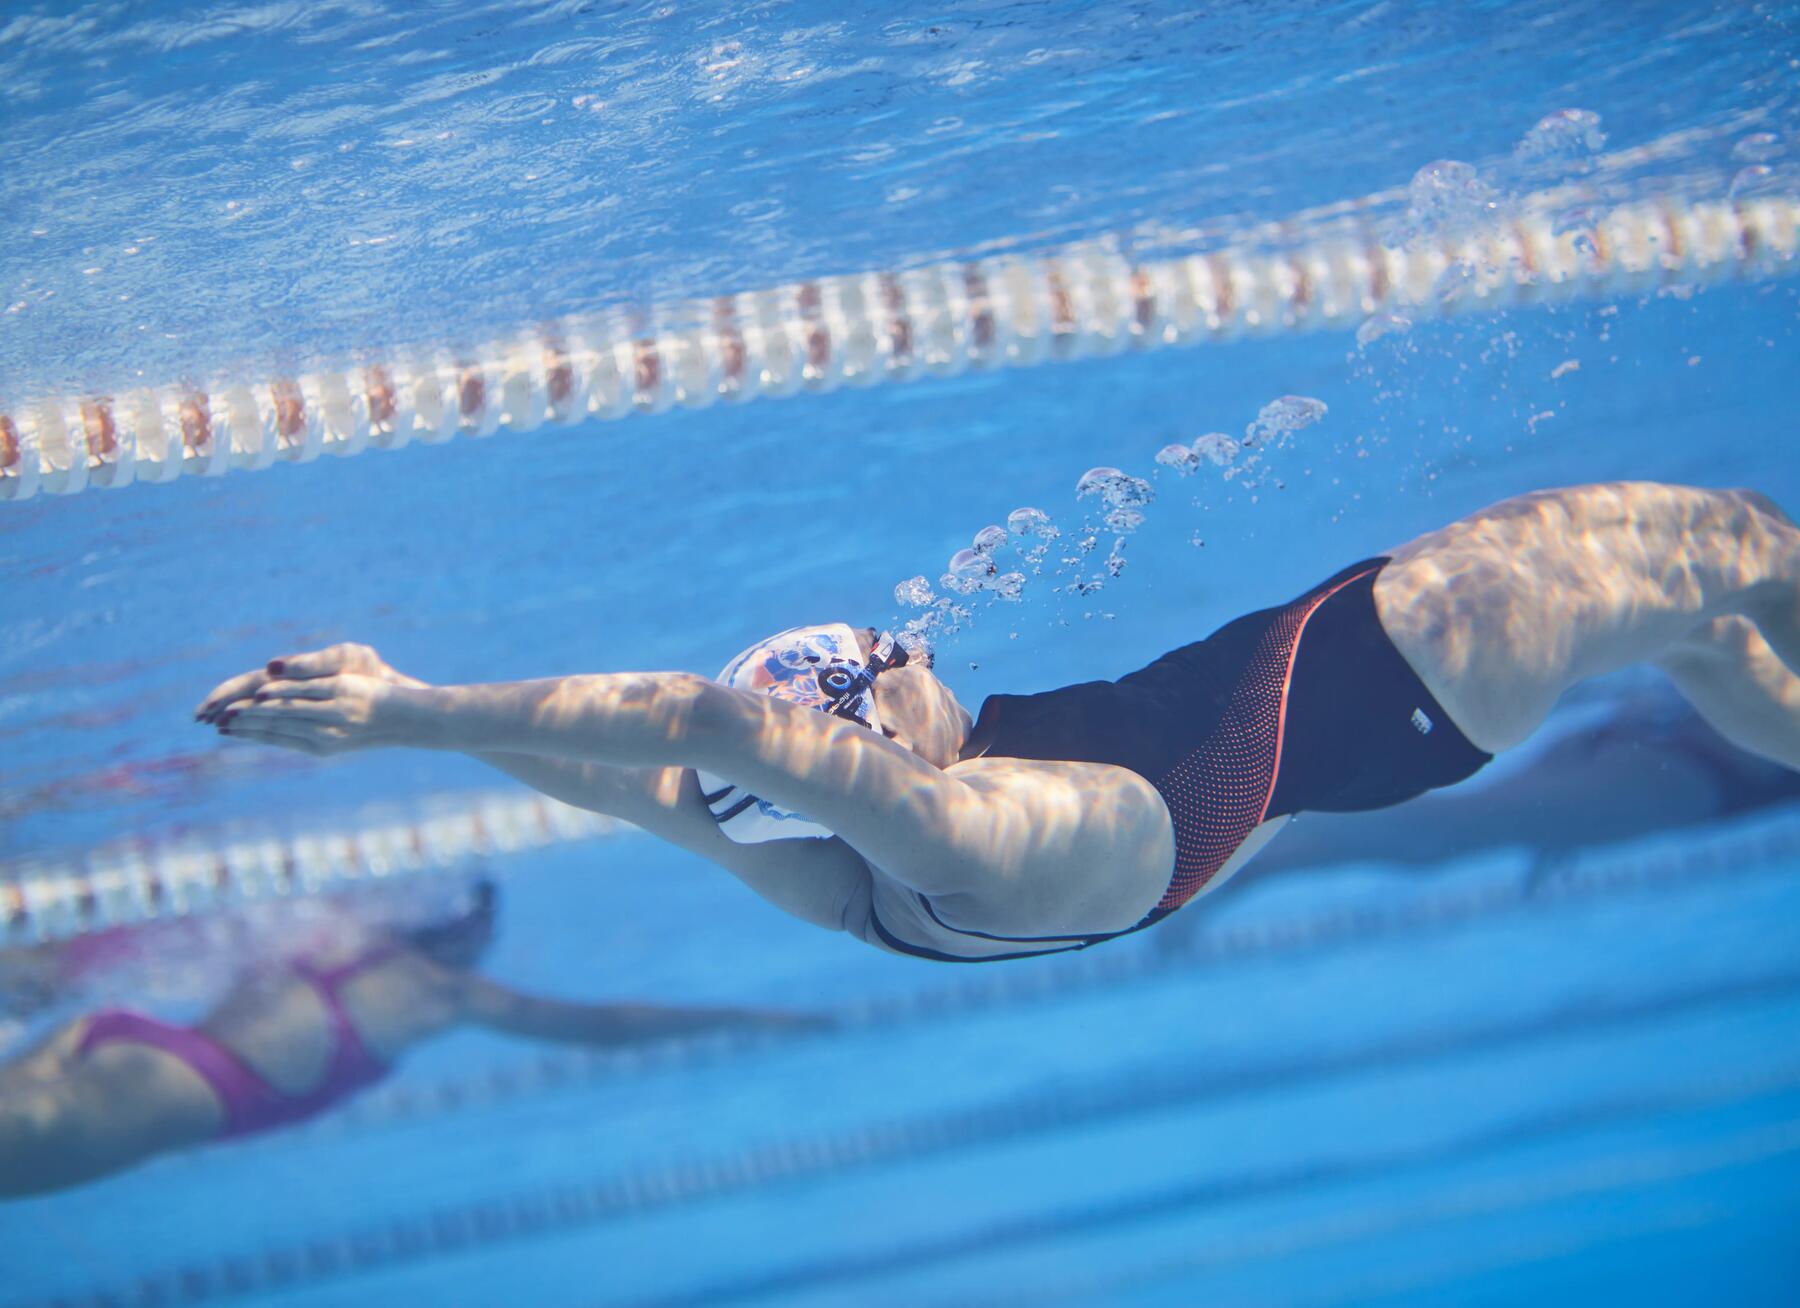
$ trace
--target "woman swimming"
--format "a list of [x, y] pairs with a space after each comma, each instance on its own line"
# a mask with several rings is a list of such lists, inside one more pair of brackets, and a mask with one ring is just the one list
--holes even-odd
[[993, 695], [973, 721], [920, 657], [842, 625], [795, 629], [745, 650], [716, 682], [686, 673], [599, 674], [490, 685], [434, 687], [394, 672], [367, 646], [345, 645], [277, 660], [218, 686], [195, 714], [228, 736], [319, 754], [386, 745], [466, 751], [566, 802], [615, 815], [719, 863], [789, 913], [902, 954], [974, 962], [1081, 947], [1150, 925], [1232, 876], [1294, 812], [1376, 809], [1461, 780], [1531, 734], [1571, 683], [1637, 661], [1657, 662], [1708, 721], [1735, 744], [1794, 768], [1800, 760], [1800, 529], [1755, 493], [1625, 482], [1541, 492], [1509, 500], [1348, 569], [1287, 604], [1245, 616], [1125, 677], [1026, 696]]
[[52, 1033], [34, 1049], [0, 1068], [0, 1198], [39, 1194], [119, 1172], [162, 1153], [214, 1140], [263, 1133], [310, 1118], [383, 1079], [406, 1048], [467, 1023], [526, 1038], [594, 1045], [622, 1045], [724, 1026], [802, 1027], [819, 1025], [805, 1016], [741, 1009], [569, 1003], [515, 992], [472, 971], [493, 937], [494, 888], [482, 882], [468, 911], [447, 922], [399, 934], [357, 932], [326, 957], [310, 954], [252, 973], [197, 1027], [181, 1027], [130, 1010], [112, 1009], [81, 1017]]

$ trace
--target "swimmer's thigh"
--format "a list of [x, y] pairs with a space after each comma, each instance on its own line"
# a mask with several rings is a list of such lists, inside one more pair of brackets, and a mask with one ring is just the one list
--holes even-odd
[[1578, 680], [1661, 655], [1704, 623], [1729, 613], [1793, 612], [1800, 569], [1800, 533], [1759, 494], [1644, 483], [1617, 483], [1540, 492], [1507, 500], [1397, 549], [1375, 584], [1375, 600], [1382, 625], [1402, 655], [1473, 743], [1492, 753], [1518, 744], [1538, 726], [1564, 690]]

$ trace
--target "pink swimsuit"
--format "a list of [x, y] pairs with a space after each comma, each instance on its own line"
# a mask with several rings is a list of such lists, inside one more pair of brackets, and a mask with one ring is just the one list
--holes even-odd
[[267, 1131], [304, 1120], [384, 1078], [391, 1069], [367, 1048], [344, 1007], [340, 990], [357, 975], [390, 959], [399, 951], [395, 946], [382, 947], [338, 968], [322, 969], [302, 960], [290, 964], [290, 971], [313, 987], [325, 1008], [332, 1045], [325, 1070], [314, 1090], [294, 1096], [278, 1089], [227, 1046], [207, 1034], [125, 1009], [103, 1010], [92, 1017], [76, 1052], [79, 1057], [107, 1044], [128, 1043], [161, 1050], [183, 1061], [213, 1089], [225, 1116], [221, 1137], [238, 1137]]

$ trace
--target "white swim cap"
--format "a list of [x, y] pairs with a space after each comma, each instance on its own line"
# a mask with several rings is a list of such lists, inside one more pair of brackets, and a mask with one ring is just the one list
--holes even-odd
[[[731, 659], [716, 680], [739, 689], [760, 692], [795, 704], [837, 714], [880, 733], [881, 723], [871, 689], [876, 673], [905, 661], [904, 651], [895, 659], [891, 641], [884, 640], [889, 657], [875, 656], [865, 662], [853, 630], [845, 623], [793, 628], [756, 643]], [[739, 844], [794, 838], [829, 838], [834, 833], [806, 818], [750, 794], [722, 778], [703, 772], [698, 774], [706, 804], [723, 832]]]

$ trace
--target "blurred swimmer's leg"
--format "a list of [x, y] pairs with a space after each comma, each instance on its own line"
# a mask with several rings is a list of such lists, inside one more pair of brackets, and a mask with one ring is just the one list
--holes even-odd
[[1619, 483], [1540, 492], [1508, 500], [1411, 542], [1396, 552], [1375, 583], [1375, 598], [1381, 623], [1400, 652], [1472, 742], [1494, 753], [1521, 743], [1541, 722], [1564, 690], [1577, 681], [1639, 661], [1657, 661], [1715, 618], [1741, 614], [1759, 625], [1775, 653], [1792, 668], [1800, 651], [1800, 531], [1762, 495], [1646, 483]]
[[60, 1030], [47, 1044], [8, 1068], [0, 1092], [0, 1198], [38, 1194], [71, 1186], [124, 1170], [164, 1151], [186, 1147], [219, 1135], [224, 1113], [207, 1083], [180, 1059], [157, 1049], [119, 1043], [82, 1054], [79, 1047], [89, 1021], [83, 1018]]
[[1715, 618], [1656, 660], [1708, 723], [1737, 746], [1800, 771], [1800, 678], [1783, 663], [1759, 629], [1743, 616]]

